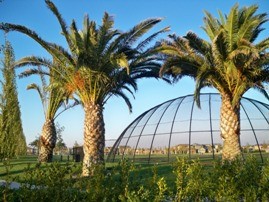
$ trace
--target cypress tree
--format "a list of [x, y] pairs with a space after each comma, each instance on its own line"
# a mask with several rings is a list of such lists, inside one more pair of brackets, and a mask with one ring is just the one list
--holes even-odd
[[13, 67], [15, 60], [13, 49], [10, 43], [6, 40], [5, 44], [2, 50], [4, 57], [2, 61], [2, 65], [1, 70], [3, 79], [1, 83], [2, 85], [2, 89], [0, 111], [1, 109], [0, 118], [0, 159], [7, 158], [11, 158], [15, 156], [21, 155], [26, 153], [26, 142], [22, 127], [20, 107], [19, 105], [17, 89], [15, 77], [15, 72]]

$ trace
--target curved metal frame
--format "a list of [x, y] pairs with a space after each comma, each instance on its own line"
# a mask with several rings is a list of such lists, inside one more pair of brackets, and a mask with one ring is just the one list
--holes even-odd
[[153, 136], [150, 148], [149, 157], [148, 162], [150, 162], [152, 148], [154, 140], [156, 135], [156, 133], [158, 129], [160, 122], [162, 119], [164, 115], [167, 110], [175, 100], [171, 101], [168, 105], [164, 110], [164, 111], [160, 117], [160, 118], [155, 129], [154, 133], [155, 135], [153, 135]]
[[[171, 157], [171, 143], [173, 134], [188, 134], [188, 149], [190, 159], [191, 157], [191, 153], [192, 133], [206, 132], [210, 132], [210, 139], [212, 148], [212, 152], [213, 160], [215, 157], [215, 150], [213, 134], [215, 132], [219, 132], [220, 130], [213, 130], [212, 115], [212, 105], [214, 105], [214, 101], [212, 101], [212, 96], [221, 96], [217, 93], [202, 93], [200, 98], [205, 98], [205, 101], [208, 102], [209, 117], [208, 116], [209, 125], [209, 129], [205, 128], [204, 130], [194, 129], [193, 126], [193, 121], [196, 119], [193, 117], [194, 111], [194, 102], [193, 95], [188, 95], [169, 100], [154, 107], [153, 107], [140, 115], [123, 131], [113, 146], [108, 156], [107, 161], [115, 161], [115, 157], [120, 146], [124, 147], [123, 152], [121, 152], [122, 158], [124, 158], [126, 151], [129, 142], [132, 137], [138, 137], [135, 143], [132, 160], [135, 160], [138, 147], [140, 140], [142, 136], [152, 136], [152, 139], [150, 139], [149, 144], [148, 150], [149, 150], [147, 162], [149, 163], [151, 160], [151, 156], [155, 140], [156, 135], [167, 135], [168, 141], [166, 149], [168, 145], [167, 161], [170, 161]], [[240, 104], [241, 110], [245, 115], [249, 125], [250, 129], [241, 128], [241, 132], [247, 131], [251, 131], [255, 138], [256, 145], [259, 145], [257, 135], [255, 131], [262, 130], [269, 132], [269, 117], [264, 114], [264, 109], [268, 110], [268, 114], [269, 116], [269, 105], [253, 99], [243, 97]], [[190, 116], [187, 120], [184, 119], [179, 122], [189, 121], [188, 129], [184, 130], [175, 131], [175, 125], [181, 123], [176, 123], [176, 117], [179, 115], [181, 118], [180, 109], [182, 108], [182, 104], [188, 104], [188, 100], [186, 101], [187, 97], [193, 99], [189, 102], [191, 103]], [[247, 101], [252, 104], [258, 111], [266, 121], [268, 125], [263, 129], [259, 129], [255, 128], [254, 124], [251, 119], [244, 105], [244, 104]], [[171, 106], [175, 106], [171, 114], [171, 119], [169, 119], [169, 127], [165, 133], [157, 133], [161, 123], [162, 124], [168, 124], [168, 122], [162, 122], [164, 116], [170, 108]], [[153, 124], [155, 128], [151, 128], [155, 131], [148, 134], [144, 134], [145, 128], [149, 122], [153, 117], [156, 117], [157, 122]], [[142, 127], [141, 131], [137, 134], [135, 134], [135, 130], [137, 126]], [[156, 116], [156, 111], [161, 108], [159, 107], [163, 107], [160, 112]], [[121, 145], [121, 141], [124, 139], [127, 142]], [[263, 162], [263, 158], [261, 153], [260, 146], [259, 148], [260, 155]], [[129, 132], [130, 127], [134, 127]], [[240, 139], [240, 146], [241, 144], [241, 137]], [[262, 105], [265, 109], [261, 108]], [[129, 131], [127, 136], [126, 132]], [[146, 119], [142, 119], [146, 116]], [[220, 119], [213, 119], [216, 120]]]

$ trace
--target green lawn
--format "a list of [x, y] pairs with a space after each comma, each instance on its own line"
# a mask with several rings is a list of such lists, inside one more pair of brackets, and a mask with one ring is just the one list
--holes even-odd
[[[8, 174], [10, 178], [11, 177], [14, 177], [19, 176], [28, 168], [33, 168], [38, 164], [37, 157], [36, 155], [29, 155], [25, 156], [19, 156], [21, 157], [11, 159], [10, 161], [6, 161], [0, 162], [0, 179], [6, 179]], [[68, 163], [68, 157], [66, 156], [59, 156], [55, 155], [53, 160], [59, 162], [64, 165], [67, 161]], [[72, 155], [71, 157], [70, 155], [69, 161], [73, 161]], [[43, 167], [45, 167], [45, 165], [41, 165], [41, 169]]]
[[[21, 156], [17, 158], [11, 159], [10, 161], [6, 161], [0, 162], [0, 179], [6, 179], [7, 175], [9, 175], [9, 177], [15, 177], [23, 174], [24, 171], [28, 168], [34, 168], [38, 165], [37, 156], [35, 155], [29, 155], [25, 156]], [[68, 160], [68, 156], [63, 156], [55, 155], [53, 159], [54, 162], [58, 162], [62, 165], [66, 165], [66, 163], [71, 162], [69, 163], [75, 164], [79, 166], [81, 165], [81, 162], [74, 162], [73, 158], [71, 155]], [[140, 163], [135, 163], [135, 165], [141, 173], [141, 175], [143, 175], [149, 170], [151, 170], [154, 164]], [[168, 172], [171, 171], [171, 163], [166, 163], [157, 166], [160, 168], [160, 174], [163, 174]], [[118, 160], [117, 162], [111, 163], [106, 163], [106, 167], [109, 169], [114, 166], [118, 165]], [[41, 164], [40, 168], [44, 168], [47, 164]]]
[[[149, 155], [148, 154], [144, 155], [136, 155], [134, 159], [132, 155], [125, 155], [124, 157], [129, 159], [135, 163], [142, 164], [149, 164], [147, 163], [153, 164], [157, 164], [155, 163], [161, 164], [166, 163], [164, 164], [171, 163], [172, 163], [176, 161], [178, 157], [182, 158], [182, 157], [194, 160], [199, 158], [199, 161], [203, 162], [206, 164], [210, 163], [215, 160], [221, 159], [221, 154], [215, 154], [214, 159], [212, 155], [213, 154], [191, 154], [191, 157], [187, 154], [172, 154], [169, 159], [169, 161], [166, 153], [166, 155], [162, 154], [152, 154], [150, 157], [150, 162], [149, 159]], [[250, 155], [254, 155], [259, 161], [263, 161], [261, 159], [260, 153], [256, 152], [252, 152], [254, 153], [243, 153], [244, 158], [245, 158]], [[267, 159], [269, 159], [269, 153], [262, 152], [262, 156], [264, 162]], [[118, 162], [122, 159], [122, 155], [116, 155], [114, 161], [114, 162]]]
[[12, 159], [11, 161], [6, 161], [0, 162], [0, 179], [5, 179], [8, 173], [10, 176], [14, 176], [22, 174], [25, 168], [26, 168], [29, 166], [33, 167], [37, 162], [37, 156], [20, 156], [20, 157]]
[[[144, 177], [150, 174], [153, 166], [157, 166], [157, 171], [159, 175], [167, 178], [168, 180], [172, 178], [172, 170], [173, 164], [176, 160], [177, 157], [183, 157], [188, 158], [188, 155], [183, 155], [171, 156], [170, 162], [167, 162], [167, 157], [164, 158], [163, 155], [152, 155], [151, 163], [148, 163], [147, 159], [147, 155], [136, 156], [136, 161], [133, 162], [136, 168], [135, 172]], [[33, 155], [28, 155], [26, 156], [22, 156], [15, 158], [10, 161], [0, 162], [0, 179], [6, 179], [8, 175], [10, 177], [14, 177], [22, 175], [27, 168], [35, 168], [38, 164], [37, 160], [37, 156]], [[78, 166], [81, 166], [81, 162], [75, 163], [72, 156], [64, 156], [54, 155], [54, 162], [58, 162], [62, 165], [66, 165], [67, 161]], [[201, 164], [211, 167], [213, 160], [211, 155], [192, 155], [192, 160], [198, 159]], [[106, 167], [109, 169], [112, 167], [117, 165], [120, 160], [119, 157], [115, 159], [115, 162], [106, 163]], [[269, 153], [263, 153], [263, 160], [266, 161], [269, 159]], [[259, 161], [261, 156], [257, 153], [252, 153]], [[45, 167], [50, 164], [41, 164], [40, 167], [41, 169]], [[220, 159], [220, 156], [216, 155], [214, 159]], [[246, 156], [248, 154], [243, 154]]]

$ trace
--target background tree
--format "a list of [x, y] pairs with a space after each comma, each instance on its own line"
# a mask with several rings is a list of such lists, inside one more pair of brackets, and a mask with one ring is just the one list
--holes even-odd
[[[96, 26], [95, 21], [90, 21], [87, 15], [85, 16], [82, 30], [78, 30], [74, 19], [70, 26], [70, 30], [67, 30], [67, 26], [58, 10], [51, 1], [46, 0], [47, 5], [56, 17], [60, 24], [62, 30], [62, 34], [65, 38], [68, 46], [68, 50], [56, 44], [44, 41], [33, 31], [23, 26], [6, 23], [3, 23], [0, 28], [9, 31], [18, 31], [27, 35], [36, 41], [52, 55], [59, 65], [55, 71], [58, 72], [62, 86], [70, 92], [70, 94], [75, 93], [79, 98], [83, 106], [85, 114], [84, 125], [84, 141], [83, 148], [84, 152], [83, 167], [83, 175], [86, 176], [90, 174], [90, 170], [94, 164], [104, 164], [105, 130], [103, 116], [103, 108], [108, 99], [113, 96], [117, 96], [123, 98], [130, 110], [132, 110], [132, 105], [126, 93], [132, 93], [137, 90], [137, 80], [141, 78], [145, 78], [149, 77], [158, 78], [158, 74], [160, 65], [148, 44], [161, 33], [166, 32], [169, 28], [165, 28], [149, 36], [142, 40], [141, 39], [148, 31], [163, 19], [158, 18], [150, 19], [144, 21], [133, 27], [130, 31], [122, 32], [113, 28], [114, 22], [113, 18], [105, 12], [101, 26]], [[33, 57], [27, 57], [18, 62], [18, 66], [28, 64], [38, 65], [42, 64], [52, 68], [51, 64], [41, 58]], [[31, 70], [36, 73], [36, 68]]]
[[74, 147], [79, 147], [80, 146], [77, 142], [76, 140], [73, 146]]
[[57, 139], [55, 148], [55, 152], [61, 153], [67, 150], [67, 147], [62, 137], [62, 132], [63, 132], [65, 128], [64, 126], [60, 126], [60, 124], [58, 123], [56, 123], [56, 127]]
[[7, 158], [11, 158], [15, 156], [21, 155], [26, 153], [26, 142], [22, 127], [21, 116], [20, 108], [18, 99], [17, 88], [15, 78], [15, 73], [13, 68], [15, 60], [13, 50], [11, 45], [6, 39], [5, 45], [3, 49], [4, 59], [2, 62], [3, 67], [2, 68], [3, 81], [1, 82], [2, 86], [1, 102], [0, 109], [0, 154], [0, 159]]
[[[54, 122], [57, 117], [63, 112], [68, 109], [73, 107], [79, 103], [75, 98], [73, 104], [68, 104], [69, 95], [58, 86], [53, 84], [53, 81], [58, 77], [50, 77], [50, 86], [48, 85], [46, 80], [45, 75], [53, 75], [53, 70], [47, 72], [39, 66], [37, 71], [40, 76], [41, 80], [41, 86], [35, 83], [33, 83], [27, 86], [27, 89], [33, 89], [37, 91], [41, 100], [43, 108], [45, 119], [45, 123], [43, 124], [42, 131], [40, 138], [39, 154], [38, 158], [39, 162], [51, 162], [53, 158], [53, 150], [55, 147], [57, 139], [57, 129]], [[20, 77], [28, 76], [32, 74], [27, 70], [20, 74]], [[60, 111], [61, 106], [64, 108]]]
[[29, 143], [30, 146], [35, 148], [38, 149], [39, 149], [40, 145], [39, 147], [40, 139], [40, 134], [39, 136], [35, 138], [36, 139]]
[[160, 73], [167, 78], [172, 78], [175, 82], [184, 76], [194, 77], [196, 81], [195, 96], [198, 106], [200, 106], [200, 92], [203, 87], [212, 87], [218, 90], [222, 98], [220, 124], [221, 136], [223, 140], [223, 151], [222, 155], [223, 159], [232, 160], [240, 154], [240, 100], [245, 92], [252, 88], [257, 90], [263, 94], [267, 99], [268, 97], [263, 84], [269, 82], [269, 55], [268, 51], [269, 45], [269, 37], [255, 44], [256, 39], [263, 30], [262, 26], [267, 20], [267, 13], [256, 14], [258, 7], [255, 5], [241, 8], [236, 4], [231, 10], [229, 15], [224, 15], [219, 11], [219, 19], [214, 18], [210, 13], [205, 12], [204, 25], [203, 29], [206, 33], [210, 40], [209, 42], [200, 38], [192, 32], [188, 32], [186, 36], [182, 37], [174, 35], [169, 36], [170, 40], [163, 41], [160, 49], [166, 54], [165, 61]]

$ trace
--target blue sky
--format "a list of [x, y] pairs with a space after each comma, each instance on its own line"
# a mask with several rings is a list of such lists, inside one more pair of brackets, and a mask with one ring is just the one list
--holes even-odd
[[[229, 13], [230, 8], [237, 2], [238, 2], [240, 7], [255, 4], [259, 4], [259, 12], [268, 12], [269, 8], [269, 0], [242, 0], [238, 1], [229, 0], [189, 0], [187, 1], [179, 0], [100, 0], [96, 1], [92, 0], [67, 0], [69, 1], [53, 0], [68, 25], [70, 25], [72, 19], [75, 19], [79, 28], [81, 28], [84, 15], [88, 14], [90, 18], [100, 24], [104, 13], [107, 12], [114, 17], [115, 23], [115, 28], [126, 31], [141, 21], [153, 17], [163, 17], [164, 19], [160, 24], [153, 29], [151, 33], [167, 26], [171, 27], [170, 33], [174, 33], [178, 35], [184, 35], [188, 31], [192, 31], [206, 40], [206, 36], [201, 27], [203, 23], [204, 9], [216, 16], [219, 9], [224, 13]], [[133, 105], [133, 114], [129, 113], [128, 109], [123, 100], [116, 98], [112, 98], [105, 106], [104, 114], [106, 133], [106, 139], [116, 139], [124, 129], [129, 124], [139, 115], [148, 109], [167, 100], [177, 97], [193, 93], [194, 87], [194, 83], [190, 78], [185, 78], [173, 85], [168, 85], [162, 81], [152, 80], [141, 80], [138, 84], [139, 89], [135, 95], [136, 99], [130, 98]], [[24, 25], [31, 29], [36, 31], [42, 38], [48, 41], [56, 42], [65, 47], [66, 45], [64, 38], [60, 33], [60, 28], [57, 20], [42, 0], [2, 0], [0, 3], [0, 22], [7, 22]], [[21, 109], [24, 133], [26, 137], [27, 143], [33, 141], [37, 135], [41, 133], [42, 125], [44, 121], [44, 117], [40, 99], [35, 91], [27, 91], [26, 86], [31, 83], [40, 81], [38, 77], [31, 77], [17, 80], [18, 92]], [[72, 146], [76, 140], [79, 144], [83, 144], [83, 126], [84, 114], [83, 109], [79, 106], [64, 113], [56, 120], [60, 125], [65, 127], [63, 137], [68, 146]], [[50, 57], [38, 44], [28, 37], [19, 33], [13, 32], [8, 34], [8, 40], [12, 43], [15, 53], [16, 59], [31, 55], [46, 57]], [[254, 98], [263, 102], [268, 103], [262, 96], [250, 90], [245, 96]], [[269, 24], [268, 22], [263, 26], [267, 29], [261, 34], [260, 39], [265, 38], [269, 32]], [[4, 33], [0, 31], [0, 44], [4, 44]], [[216, 92], [212, 89], [207, 89], [203, 92]], [[22, 72], [25, 68], [16, 70], [16, 73]], [[162, 38], [166, 37], [165, 33]]]

